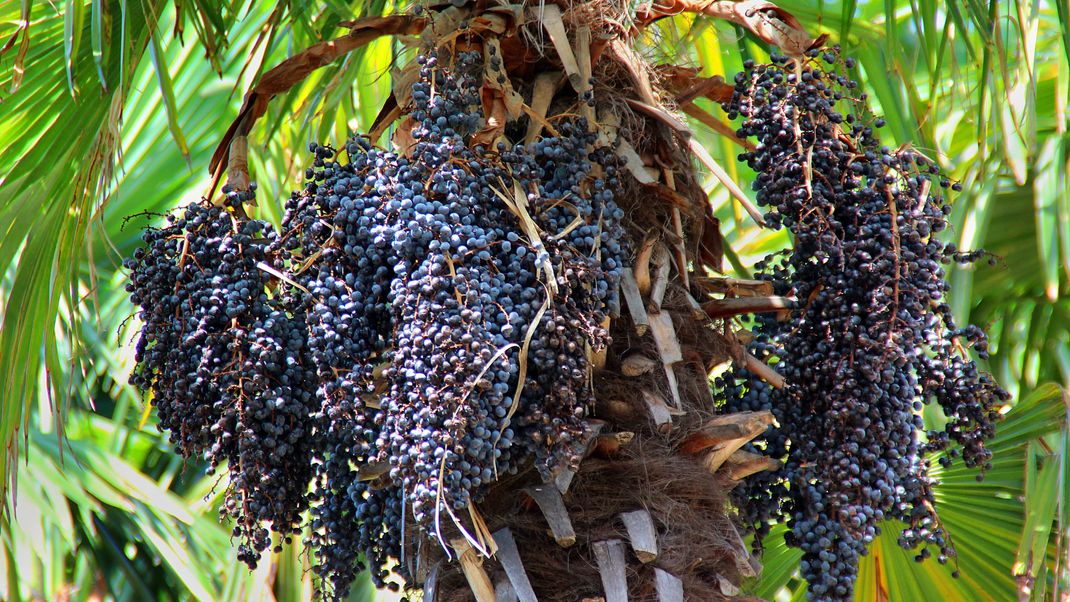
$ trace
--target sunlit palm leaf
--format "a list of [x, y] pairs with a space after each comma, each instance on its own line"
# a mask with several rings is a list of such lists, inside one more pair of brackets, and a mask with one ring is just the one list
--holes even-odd
[[[10, 224], [0, 242], [0, 273], [8, 274], [0, 335], [0, 373], [9, 395], [0, 411], [0, 431], [6, 453], [0, 459], [0, 473], [8, 483], [19, 444], [18, 431], [24, 429], [38, 390], [42, 350], [55, 350], [57, 333], [52, 326], [61, 304], [78, 302], [70, 289], [102, 190], [101, 181], [108, 177], [118, 141], [114, 134], [123, 99], [130, 86], [132, 70], [145, 47], [148, 33], [146, 22], [160, 10], [156, 3], [129, 3], [121, 20], [110, 20], [108, 60], [103, 67], [106, 89], [99, 83], [92, 48], [78, 40], [92, 36], [90, 29], [98, 17], [71, 16], [48, 3], [34, 3], [28, 30], [32, 40], [26, 58], [27, 71], [17, 91], [4, 97], [5, 151], [0, 159], [0, 223]], [[55, 353], [44, 353], [44, 366], [53, 377], [47, 381], [53, 399], [60, 400], [66, 396], [65, 370]], [[0, 72], [0, 89], [10, 89], [15, 71]], [[1, 20], [15, 20], [16, 14], [0, 16]], [[80, 90], [81, 98], [74, 97], [71, 90]], [[19, 8], [8, 3], [10, 12]], [[73, 3], [82, 11], [84, 3]]]
[[[0, 134], [5, 150], [0, 160], [0, 313], [5, 321], [0, 336], [0, 374], [21, 376], [19, 381], [6, 380], [1, 428], [13, 459], [14, 444], [26, 437], [28, 463], [20, 473], [20, 511], [3, 531], [2, 600], [40, 594], [50, 597], [77, 586], [83, 598], [92, 588], [106, 587], [119, 599], [146, 599], [165, 590], [210, 600], [264, 598], [257, 592], [310, 587], [306, 567], [291, 549], [253, 575], [235, 561], [227, 526], [217, 523], [218, 490], [207, 504], [200, 499], [216, 485], [212, 479], [177, 498], [189, 477], [168, 447], [133, 430], [142, 415], [140, 396], [125, 383], [131, 367], [131, 340], [135, 329], [119, 263], [137, 245], [141, 227], [160, 213], [197, 197], [205, 185], [207, 159], [257, 70], [235, 81], [265, 21], [275, 23], [260, 51], [268, 64], [283, 59], [292, 49], [338, 33], [332, 24], [316, 30], [288, 15], [286, 7], [232, 7], [220, 14], [224, 22], [198, 20], [197, 37], [212, 36], [221, 47], [214, 64], [204, 60], [204, 46], [188, 37], [184, 47], [168, 33], [177, 30], [171, 5], [146, 5], [154, 11], [148, 17], [119, 2], [84, 4], [83, 40], [111, 40], [109, 48], [81, 42], [77, 53], [67, 41], [76, 20], [65, 19], [65, 8], [35, 2], [26, 75], [15, 94], [7, 93], [16, 73], [2, 60]], [[69, 391], [77, 407], [96, 402], [112, 419], [71, 422], [48, 410], [50, 398], [61, 404]], [[276, 144], [257, 156], [266, 164], [287, 165], [282, 179], [269, 174], [279, 195], [292, 186], [289, 153]], [[360, 116], [320, 103], [310, 109], [324, 112], [324, 121], [359, 124]], [[70, 445], [61, 447], [51, 416], [74, 430]], [[80, 96], [70, 98], [64, 49], [72, 48], [72, 76]], [[154, 61], [146, 55], [150, 21], [159, 23]], [[48, 392], [35, 390], [44, 357], [53, 389]], [[3, 5], [0, 22], [18, 22], [18, 6]], [[292, 9], [313, 17], [319, 8], [296, 2]], [[173, 90], [174, 106], [161, 101], [160, 84]], [[39, 405], [47, 424], [27, 423]], [[97, 63], [108, 77], [106, 90], [97, 79]], [[337, 12], [332, 22], [360, 15]], [[357, 74], [368, 70], [358, 62], [350, 68]], [[368, 594], [364, 580], [353, 589]], [[108, 168], [122, 148], [116, 170]], [[269, 580], [276, 573], [292, 578]], [[127, 217], [150, 213], [127, 223]], [[151, 569], [162, 561], [165, 571]]]

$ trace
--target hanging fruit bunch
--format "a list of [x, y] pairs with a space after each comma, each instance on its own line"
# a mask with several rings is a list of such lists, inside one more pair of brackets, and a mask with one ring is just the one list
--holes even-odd
[[[990, 468], [991, 453], [983, 443], [993, 435], [999, 407], [1009, 398], [964, 352], [968, 345], [987, 358], [987, 337], [976, 327], [957, 328], [945, 297], [950, 292], [943, 265], [974, 262], [984, 253], [962, 252], [934, 236], [946, 228], [950, 206], [941, 191], [953, 186], [933, 162], [912, 149], [882, 147], [877, 131], [884, 123], [867, 112], [856, 82], [844, 73], [854, 65], [833, 49], [792, 58], [774, 55], [770, 65], [751, 65], [736, 77], [735, 93], [725, 109], [744, 120], [738, 135], [757, 138], [758, 145], [741, 156], [756, 172], [757, 202], [770, 208], [766, 220], [786, 226], [795, 242], [789, 252], [761, 263], [761, 278], [807, 302], [787, 319], [759, 316], [752, 350], [793, 384], [778, 390], [740, 370], [723, 379], [728, 411], [772, 409], [781, 427], [759, 439], [765, 454], [789, 458], [782, 469], [751, 480], [738, 491], [744, 516], [764, 535], [772, 522], [786, 521], [791, 529], [788, 542], [803, 549], [802, 571], [812, 599], [850, 598], [860, 556], [880, 531], [880, 521], [896, 519], [907, 525], [899, 540], [903, 548], [920, 548], [917, 560], [928, 557], [933, 546], [942, 565], [955, 556], [952, 541], [938, 521], [926, 454], [956, 445], [943, 461], [961, 455], [967, 466]], [[947, 420], [943, 430], [926, 430], [920, 412], [926, 403], [936, 403]]]

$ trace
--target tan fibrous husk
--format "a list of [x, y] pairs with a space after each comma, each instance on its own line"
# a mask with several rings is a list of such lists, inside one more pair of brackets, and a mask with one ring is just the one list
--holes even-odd
[[[545, 518], [515, 489], [502, 496], [487, 495], [499, 504], [483, 506], [484, 512], [511, 528], [526, 569], [539, 600], [569, 602], [602, 595], [601, 582], [591, 546], [594, 541], [618, 538], [628, 540], [619, 514], [645, 508], [651, 515], [658, 534], [659, 557], [650, 565], [629, 564], [628, 585], [630, 601], [657, 601], [653, 569], [654, 565], [682, 578], [687, 599], [714, 601], [724, 599], [717, 576], [738, 584], [740, 577], [736, 568], [733, 529], [725, 503], [726, 488], [707, 473], [699, 461], [680, 455], [662, 437], [640, 436], [613, 459], [587, 458], [565, 501], [578, 538], [576, 545], [563, 549], [547, 534]], [[473, 599], [459, 571], [444, 572], [439, 590], [453, 593], [438, 599], [451, 602]], [[500, 569], [488, 561], [487, 568], [493, 582], [501, 576]]]

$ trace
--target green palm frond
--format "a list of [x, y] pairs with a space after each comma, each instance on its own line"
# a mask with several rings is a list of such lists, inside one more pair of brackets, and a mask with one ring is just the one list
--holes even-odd
[[[242, 93], [262, 71], [297, 48], [344, 33], [336, 23], [360, 16], [360, 8], [295, 1], [277, 6], [251, 4], [116, 2], [0, 4], [0, 45], [16, 40], [0, 57], [0, 257], [0, 374], [5, 383], [0, 418], [6, 452], [0, 464], [14, 495], [1, 494], [10, 508], [2, 528], [0, 599], [49, 598], [77, 590], [76, 600], [94, 592], [110, 593], [117, 599], [151, 599], [165, 592], [201, 600], [262, 599], [289, 591], [288, 599], [308, 599], [312, 588], [307, 558], [290, 546], [252, 574], [234, 560], [228, 527], [216, 519], [222, 483], [197, 477], [203, 466], [184, 466], [160, 437], [139, 430], [148, 408], [126, 381], [133, 364], [132, 340], [138, 327], [125, 292], [121, 260], [138, 246], [141, 227], [170, 209], [197, 198], [207, 186], [206, 167], [217, 140], [236, 113]], [[388, 77], [375, 86], [352, 87], [354, 78], [382, 75], [390, 65], [391, 49], [388, 43], [369, 48], [362, 59], [329, 67], [314, 76], [325, 82], [347, 76], [334, 98], [313, 98], [317, 85], [296, 91], [267, 116], [276, 123], [273, 142], [256, 148], [254, 169], [276, 200], [294, 185], [295, 161], [289, 149], [303, 147], [323, 123], [357, 128], [389, 89]], [[354, 599], [372, 599], [366, 579], [354, 586]], [[265, 203], [267, 217], [280, 217], [281, 204]], [[277, 118], [299, 112], [307, 116], [298, 121]], [[385, 10], [383, 2], [373, 2], [366, 10]], [[23, 28], [22, 7], [32, 11]]]
[[[57, 352], [60, 337], [73, 344], [71, 356], [92, 360], [92, 350], [79, 349], [80, 338], [62, 330], [61, 313], [78, 314], [74, 307], [98, 297], [96, 274], [112, 275], [118, 270], [120, 256], [133, 251], [139, 227], [124, 228], [127, 216], [164, 211], [196, 197], [207, 188], [206, 168], [212, 149], [236, 112], [241, 95], [265, 66], [283, 60], [292, 50], [342, 34], [338, 22], [361, 16], [362, 9], [333, 4], [325, 9], [303, 1], [270, 7], [239, 3], [223, 8], [217, 3], [115, 2], [72, 2], [62, 7], [33, 2], [28, 27], [9, 32], [19, 40], [31, 39], [25, 58], [9, 66], [0, 61], [1, 130], [5, 150], [0, 160], [0, 270], [3, 275], [0, 340], [0, 375], [9, 386], [0, 421], [7, 456], [0, 460], [0, 472], [11, 477], [20, 437], [40, 392], [61, 403], [70, 395], [69, 368]], [[309, 139], [338, 137], [372, 117], [389, 89], [390, 44], [386, 40], [314, 74], [305, 85], [277, 101], [253, 139], [266, 142], [253, 152], [255, 165], [262, 166], [275, 200], [294, 185], [295, 168], [290, 149], [303, 147]], [[21, 5], [8, 3], [0, 14], [0, 23], [21, 23]], [[181, 33], [192, 27], [199, 43], [181, 43]], [[374, 0], [363, 10], [379, 12], [388, 8], [383, 0]], [[21, 52], [23, 41], [10, 46], [3, 59]], [[48, 391], [38, 391], [42, 369], [47, 372]], [[81, 40], [105, 40], [111, 45], [85, 44]], [[358, 78], [374, 85], [354, 85]]]
[[[31, 406], [36, 402], [41, 364], [53, 376], [45, 381], [49, 397], [57, 402], [67, 398], [66, 370], [56, 352], [58, 332], [52, 327], [61, 305], [72, 306], [80, 297], [76, 275], [78, 258], [85, 245], [119, 144], [116, 129], [132, 74], [149, 36], [147, 23], [161, 8], [150, 2], [127, 5], [122, 14], [98, 14], [104, 7], [78, 4], [79, 11], [57, 11], [53, 4], [29, 2], [28, 23], [20, 32], [29, 45], [23, 62], [0, 74], [4, 111], [5, 152], [0, 160], [0, 224], [5, 224], [0, 244], [0, 273], [5, 274], [3, 315], [0, 330], [0, 376], [6, 384], [7, 397], [0, 411], [0, 431], [6, 452], [0, 460], [0, 473], [10, 479], [20, 443], [19, 430], [25, 431]], [[23, 10], [10, 3], [0, 21], [19, 22]], [[108, 46], [82, 45], [81, 39], [110, 39]], [[107, 36], [91, 31], [105, 21], [110, 24]]]

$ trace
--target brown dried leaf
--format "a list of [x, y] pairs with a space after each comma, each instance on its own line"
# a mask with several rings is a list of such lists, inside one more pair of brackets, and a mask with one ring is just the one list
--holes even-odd
[[402, 109], [397, 103], [393, 94], [391, 94], [384, 103], [372, 124], [367, 137], [374, 145], [390, 125], [399, 119], [403, 113]]
[[650, 264], [654, 249], [658, 241], [658, 237], [656, 233], [648, 233], [637, 252], [633, 271], [640, 295], [646, 296], [650, 291], [652, 280], [650, 273]]
[[562, 16], [561, 10], [556, 4], [547, 4], [531, 9], [546, 30], [557, 53], [570, 82], [577, 92], [583, 92], [584, 81], [571, 45], [568, 39]]
[[500, 35], [512, 36], [524, 21], [524, 4], [509, 4], [487, 8], [481, 15], [474, 18], [471, 25], [472, 30], [480, 33], [488, 32]]
[[711, 215], [707, 215], [702, 226], [702, 233], [699, 244], [699, 259], [702, 264], [719, 273], [723, 273], [724, 242], [720, 229], [719, 219]]
[[700, 97], [705, 97], [718, 102], [725, 102], [731, 99], [734, 92], [734, 86], [725, 82], [723, 77], [716, 75], [708, 78], [700, 76], [698, 70], [688, 67], [664, 64], [656, 67], [660, 85], [675, 97], [678, 104], [682, 104]]
[[678, 134], [689, 138], [692, 134], [688, 126], [674, 115], [660, 106], [629, 98], [625, 100], [629, 106], [646, 115], [664, 124]]
[[498, 40], [493, 38], [484, 42], [484, 54], [485, 62], [484, 85], [501, 91], [509, 117], [510, 121], [518, 119], [522, 114], [523, 99], [513, 88], [503, 60], [496, 67], [491, 59], [495, 57], [502, 57], [502, 50]]
[[770, 2], [762, 0], [745, 0], [737, 4], [737, 12], [742, 15], [743, 24], [763, 40], [780, 48], [790, 55], [798, 56], [804, 54], [815, 42], [803, 28], [801, 24], [792, 14]]
[[786, 384], [785, 379], [770, 366], [744, 350], [744, 360], [743, 365], [747, 370], [766, 381], [770, 385], [777, 389], [782, 389]]
[[[584, 25], [576, 28], [576, 44], [575, 53], [581, 77], [581, 93], [593, 93], [593, 87], [591, 83], [592, 69], [592, 58], [591, 54], [592, 34], [590, 26]], [[595, 122], [595, 107], [580, 99], [579, 113], [591, 123]]]
[[484, 83], [481, 90], [482, 103], [486, 124], [472, 136], [471, 144], [489, 146], [503, 134], [507, 120], [508, 112], [503, 92]]
[[388, 473], [392, 466], [386, 462], [376, 463], [366, 464], [358, 467], [357, 472], [358, 481], [372, 481]]
[[396, 104], [401, 107], [408, 107], [411, 101], [412, 86], [418, 81], [420, 74], [420, 66], [414, 62], [407, 65], [404, 69], [398, 70], [394, 70], [391, 74], [391, 89], [393, 97], [396, 99]]
[[238, 116], [227, 130], [217, 147], [209, 164], [209, 173], [216, 174], [229, 160], [230, 144], [234, 136], [247, 134], [253, 125], [266, 111], [269, 102], [276, 95], [287, 91], [307, 77], [310, 73], [343, 55], [380, 37], [388, 35], [414, 35], [424, 30], [428, 23], [426, 18], [409, 15], [395, 15], [383, 17], [372, 17], [351, 22], [349, 34], [333, 40], [319, 43], [309, 47], [264, 73], [259, 82], [246, 94]]
[[[534, 133], [530, 134], [533, 142], [537, 138], [543, 128], [552, 136], [556, 137], [560, 136], [559, 132], [554, 128], [552, 124], [548, 122], [544, 116], [535, 112], [535, 110], [525, 104], [521, 106], [523, 110], [534, 122]], [[529, 133], [533, 129], [529, 127]]]
[[396, 152], [401, 156], [408, 156], [416, 142], [412, 135], [412, 130], [415, 126], [415, 121], [410, 117], [406, 117], [403, 121], [399, 123], [391, 139], [392, 144]]
[[460, 25], [467, 15], [468, 11], [455, 6], [448, 6], [441, 9], [437, 9], [431, 12], [433, 16], [428, 30], [433, 40], [440, 45], [447, 43], [456, 37], [460, 31]]
[[709, 317], [714, 319], [725, 318], [744, 314], [770, 312], [777, 312], [796, 309], [799, 305], [796, 298], [771, 295], [769, 296], [755, 296], [749, 297], [716, 299], [702, 304], [703, 309]]
[[727, 20], [744, 26], [764, 41], [780, 48], [790, 55], [800, 55], [810, 48], [823, 42], [823, 37], [817, 40], [811, 39], [798, 20], [789, 12], [766, 0], [743, 0], [738, 2], [729, 0], [673, 0], [649, 4], [636, 15], [638, 23], [645, 25], [664, 17], [686, 12], [698, 13]]
[[704, 165], [708, 168], [718, 181], [728, 189], [732, 196], [736, 198], [755, 222], [759, 225], [765, 227], [765, 222], [761, 212], [747, 197], [740, 187], [730, 176], [713, 158], [700, 143], [692, 137], [686, 137], [685, 141], [687, 146]]
[[772, 283], [768, 281], [742, 279], [722, 277], [702, 279], [703, 288], [712, 293], [722, 293], [726, 295], [737, 296], [765, 296], [774, 294]]
[[701, 205], [697, 206], [678, 192], [672, 189], [660, 182], [655, 182], [644, 185], [643, 190], [654, 197], [660, 202], [668, 203], [673, 207], [685, 212], [690, 216], [698, 218], [702, 217], [706, 205]]
[[248, 168], [248, 150], [247, 137], [243, 135], [238, 135], [233, 138], [230, 147], [230, 155], [228, 163], [228, 184], [230, 188], [236, 191], [246, 191], [249, 189], [250, 179]]
[[680, 109], [686, 114], [720, 134], [728, 138], [737, 144], [749, 150], [754, 149], [754, 144], [746, 140], [740, 139], [736, 134], [735, 130], [728, 124], [719, 120], [690, 101], [680, 105]]
[[451, 546], [457, 554], [462, 571], [477, 602], [495, 602], [495, 594], [493, 585], [486, 571], [483, 567], [482, 559], [476, 549], [464, 538], [451, 539]]
[[531, 118], [525, 137], [525, 144], [529, 144], [535, 141], [543, 129], [553, 130], [552, 126], [546, 119], [547, 112], [554, 95], [564, 81], [564, 75], [559, 71], [542, 72], [537, 76], [533, 85], [531, 104], [525, 111]]
[[[506, 204], [507, 208], [519, 218], [521, 229], [533, 247], [544, 248], [540, 228], [531, 217], [527, 209], [527, 197], [518, 181], [512, 180], [512, 196], [509, 195], [509, 183], [502, 181], [503, 190], [492, 187], [496, 195]], [[544, 261], [541, 267], [545, 277], [545, 284], [550, 294], [548, 298], [558, 293], [558, 287], [552, 264], [548, 261]], [[538, 319], [532, 324], [537, 325]]]
[[473, 523], [476, 537], [486, 550], [493, 556], [496, 554], [498, 547], [482, 515], [478, 510], [474, 503], [470, 501], [468, 507], [470, 517]]
[[633, 146], [621, 137], [615, 149], [618, 156], [625, 161], [625, 166], [632, 175], [642, 184], [652, 184], [656, 181], [647, 170], [642, 159]]
[[[673, 207], [672, 212], [673, 232], [675, 235], [672, 240], [673, 250], [673, 254], [676, 262], [677, 272], [683, 285], [685, 291], [690, 290], [690, 284], [689, 280], [687, 251], [685, 245], [686, 236], [684, 230], [682, 216], [679, 207]], [[673, 177], [671, 171], [667, 171], [666, 176], [669, 178]]]
[[491, 38], [483, 43], [484, 63], [484, 73], [481, 97], [483, 111], [486, 121], [485, 126], [472, 137], [472, 145], [492, 145], [503, 133], [507, 122], [515, 120], [523, 114], [524, 100], [513, 88], [504, 64], [500, 42], [495, 38]]
[[507, 30], [507, 22], [504, 16], [491, 14], [482, 14], [472, 19], [470, 26], [471, 30], [475, 33], [488, 34], [495, 36], [502, 35]]
[[738, 185], [693, 136], [687, 125], [663, 108], [632, 99], [626, 99], [629, 106], [664, 124], [674, 131], [691, 151], [729, 191], [731, 195], [737, 199], [748, 213], [759, 225], [764, 226], [765, 222], [761, 213], [753, 204]]
[[609, 107], [602, 107], [597, 113], [597, 118], [599, 125], [597, 129], [598, 140], [597, 145], [603, 147], [613, 146], [623, 137], [619, 136], [620, 122], [620, 118], [616, 111]]

